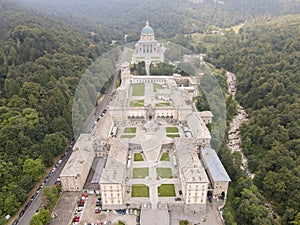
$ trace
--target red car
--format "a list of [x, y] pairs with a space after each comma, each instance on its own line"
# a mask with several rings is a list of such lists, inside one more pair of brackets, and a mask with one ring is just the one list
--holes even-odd
[[98, 208], [99, 207], [95, 208], [95, 213], [100, 213], [102, 211]]
[[79, 218], [73, 218], [73, 222], [79, 222]]

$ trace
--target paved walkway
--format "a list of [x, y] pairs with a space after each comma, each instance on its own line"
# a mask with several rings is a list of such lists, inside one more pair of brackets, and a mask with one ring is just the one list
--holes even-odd
[[74, 209], [79, 198], [80, 194], [80, 192], [63, 192], [56, 207], [54, 211], [56, 216], [50, 223], [50, 225], [55, 225], [70, 224], [74, 213]]

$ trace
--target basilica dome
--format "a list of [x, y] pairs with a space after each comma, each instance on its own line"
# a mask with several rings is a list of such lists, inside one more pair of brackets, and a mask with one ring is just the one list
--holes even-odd
[[154, 31], [153, 30], [149, 25], [148, 21], [147, 20], [146, 26], [142, 29], [141, 34], [142, 35], [154, 35]]

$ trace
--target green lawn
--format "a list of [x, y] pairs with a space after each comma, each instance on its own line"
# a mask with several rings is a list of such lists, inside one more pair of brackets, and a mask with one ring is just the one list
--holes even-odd
[[137, 135], [131, 134], [125, 134], [120, 136], [122, 137], [120, 138], [133, 138]]
[[178, 128], [176, 127], [166, 127], [166, 133], [178, 133]]
[[144, 96], [145, 88], [145, 84], [143, 83], [139, 83], [137, 84], [133, 84], [133, 87], [132, 96]]
[[173, 138], [177, 138], [181, 136], [178, 134], [167, 134], [167, 137]]
[[136, 131], [136, 127], [128, 127], [124, 129], [124, 133], [127, 133], [125, 134], [130, 133], [132, 134], [133, 132], [135, 135]]
[[144, 105], [144, 100], [134, 100], [136, 101], [131, 101], [130, 104], [130, 106], [135, 107], [143, 107]]
[[149, 176], [149, 168], [133, 168], [133, 178], [136, 179], [142, 179], [148, 176]]
[[157, 176], [160, 176], [162, 178], [173, 178], [172, 173], [172, 169], [170, 168], [156, 168], [156, 172]]
[[159, 102], [154, 105], [156, 106], [170, 106], [170, 102]]
[[163, 89], [162, 85], [161, 85], [157, 83], [153, 83], [153, 92], [156, 92], [158, 88], [159, 89]]
[[185, 220], [180, 220], [180, 224], [178, 225], [190, 225], [191, 223], [189, 221]]
[[172, 197], [176, 196], [174, 185], [175, 184], [162, 184], [162, 185], [158, 187], [158, 196], [161, 197]]
[[140, 185], [136, 184], [137, 185], [132, 185], [131, 196], [132, 197], [149, 197], [149, 187], [146, 186], [141, 184]]
[[143, 155], [140, 153], [134, 153], [134, 161], [144, 161]]
[[170, 161], [169, 153], [163, 153], [160, 159], [160, 161]]

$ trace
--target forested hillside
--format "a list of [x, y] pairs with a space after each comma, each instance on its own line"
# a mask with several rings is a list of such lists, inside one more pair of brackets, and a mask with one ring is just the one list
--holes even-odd
[[53, 164], [54, 157], [61, 153], [65, 148], [72, 135], [72, 120], [71, 113], [74, 93], [78, 82], [85, 69], [108, 47], [100, 38], [73, 28], [68, 25], [37, 15], [33, 12], [20, 9], [15, 5], [10, 4], [5, 1], [0, 1], [0, 18], [1, 22], [0, 31], [1, 35], [0, 44], [0, 200], [1, 204], [0, 211], [0, 224], [4, 224], [4, 215], [13, 215], [21, 204], [27, 199], [27, 192], [32, 189], [36, 181], [42, 178], [45, 168]]
[[211, 0], [204, 0], [203, 3], [194, 3], [189, 0], [147, 0], [143, 1], [137, 0], [116, 0], [112, 1], [108, 0], [100, 0], [96, 1], [92, 0], [75, 0], [71, 1], [67, 0], [14, 0], [29, 7], [33, 7], [38, 10], [63, 19], [69, 22], [97, 32], [97, 27], [105, 28], [110, 34], [113, 39], [122, 40], [125, 34], [128, 34], [127, 41], [129, 42], [138, 39], [140, 30], [148, 19], [155, 30], [158, 37], [170, 38], [184, 34], [188, 34], [196, 32], [203, 32], [214, 29], [225, 28], [244, 22], [250, 18], [260, 15], [267, 15], [271, 16], [289, 13], [300, 12], [299, 0], [253, 0], [249, 1], [241, 0], [226, 0], [224, 5], [220, 4], [216, 4]]
[[[226, 35], [224, 39], [212, 49], [209, 55], [209, 61], [220, 68], [224, 68], [237, 74], [237, 100], [246, 109], [250, 116], [249, 122], [241, 127], [243, 146], [251, 171], [255, 173], [254, 183], [259, 189], [261, 194], [272, 204], [274, 209], [281, 216], [281, 224], [299, 224], [300, 200], [300, 98], [300, 16], [286, 16], [270, 20], [263, 18], [257, 19], [244, 26], [237, 35], [232, 32]], [[249, 188], [251, 181], [244, 180], [244, 183], [240, 180], [233, 184], [234, 190], [233, 208], [237, 207], [236, 203], [240, 201], [242, 188]], [[252, 217], [244, 218], [238, 209], [234, 215], [239, 224], [258, 224], [256, 223], [244, 223]], [[250, 203], [245, 201], [244, 208]]]

